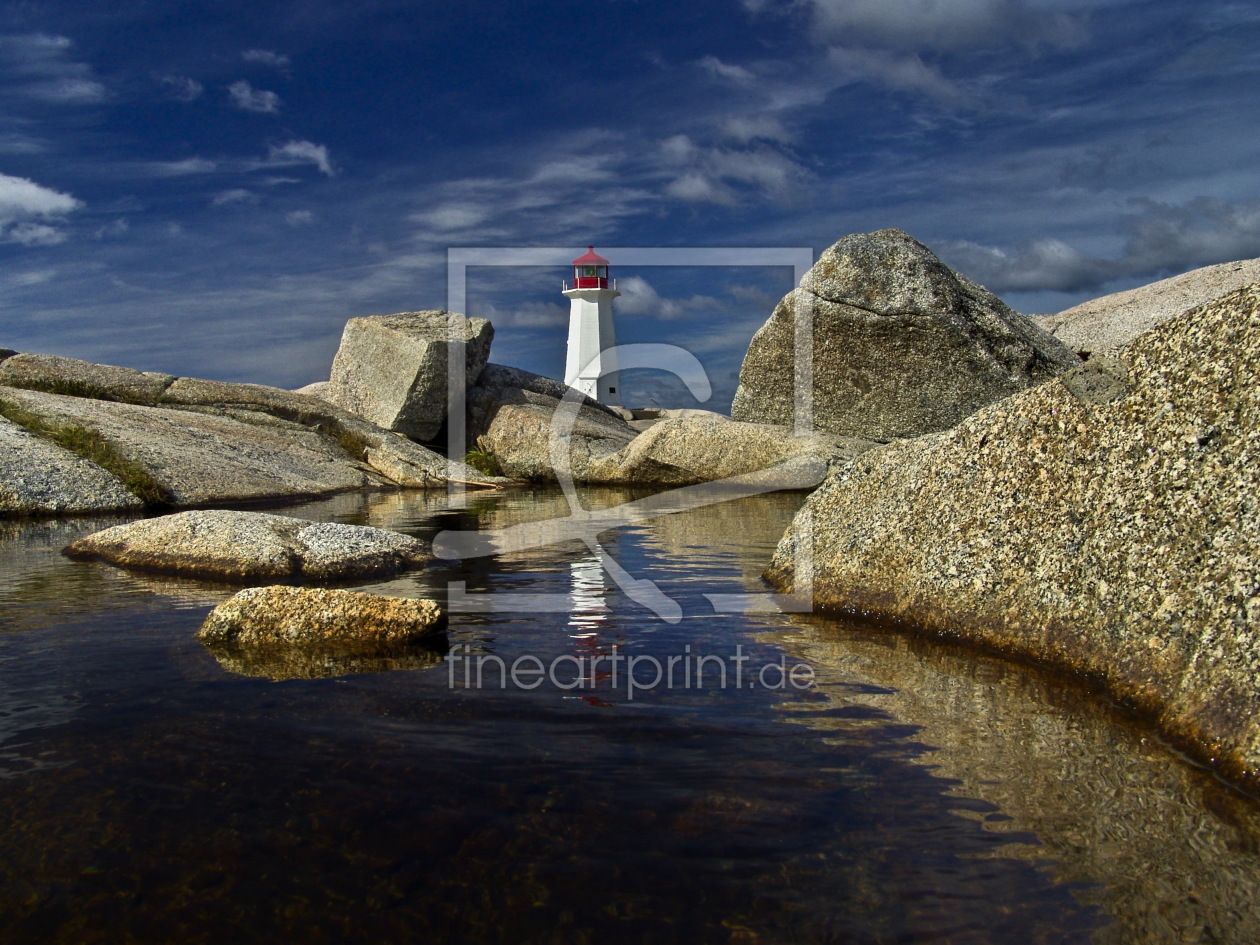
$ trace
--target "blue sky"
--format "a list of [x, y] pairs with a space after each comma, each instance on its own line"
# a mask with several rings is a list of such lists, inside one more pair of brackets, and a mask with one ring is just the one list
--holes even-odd
[[[294, 386], [324, 378], [347, 317], [445, 306], [445, 252], [450, 246], [611, 246], [827, 246], [847, 233], [900, 226], [1022, 311], [1041, 312], [1214, 262], [1260, 255], [1260, 3], [1092, 0], [647, 0], [294, 3], [9, 2], [0, 13], [0, 345], [182, 374]], [[617, 271], [619, 340], [676, 342], [695, 351], [711, 370], [719, 407], [728, 403], [746, 342], [793, 280], [787, 269]], [[562, 373], [566, 310], [558, 291], [562, 270], [471, 270], [467, 309], [496, 323], [494, 360], [553, 375]], [[652, 377], [622, 380], [643, 399], [673, 397]]]

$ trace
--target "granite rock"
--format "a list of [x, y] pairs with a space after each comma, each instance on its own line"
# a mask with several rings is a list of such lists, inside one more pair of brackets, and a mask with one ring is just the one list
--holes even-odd
[[[488, 363], [478, 383], [468, 391], [466, 432], [469, 443], [497, 459], [505, 477], [521, 480], [550, 481], [556, 478], [551, 459], [552, 423], [555, 412], [561, 401], [572, 389], [558, 381], [515, 368]], [[614, 453], [632, 440], [638, 433], [612, 410], [583, 395], [576, 395], [577, 415], [569, 435], [569, 454], [575, 481], [587, 481], [592, 460]]]
[[830, 463], [847, 461], [876, 444], [871, 442], [820, 434], [796, 436], [789, 427], [733, 421], [719, 415], [659, 420], [620, 451], [590, 463], [588, 481], [657, 485], [682, 485], [727, 479], [761, 471], [778, 478], [779, 488], [810, 488], [822, 480]]
[[106, 365], [61, 356], [28, 353], [15, 355], [0, 362], [0, 385], [97, 399], [154, 404], [175, 379], [173, 375], [140, 371], [130, 368]]
[[32, 433], [0, 416], [0, 517], [17, 516], [36, 516], [121, 510], [140, 510], [144, 504], [115, 477], [97, 465]]
[[245, 589], [217, 606], [208, 616], [196, 635], [203, 643], [244, 647], [271, 646], [385, 648], [414, 644], [444, 633], [446, 620], [435, 600], [387, 597], [350, 591], [277, 585]]
[[97, 400], [6, 388], [3, 397], [51, 424], [85, 427], [100, 435], [161, 488], [168, 503], [179, 507], [268, 498], [287, 498], [328, 494], [382, 484], [380, 480], [350, 461], [335, 440], [296, 424], [273, 419], [267, 424], [248, 423], [226, 415]]
[[[808, 500], [776, 551], [768, 577], [782, 588], [811, 589], [818, 605], [897, 618], [923, 629], [1045, 662], [1081, 675], [1152, 718], [1177, 743], [1230, 776], [1260, 786], [1260, 286], [1251, 286], [1180, 315], [1118, 350], [1103, 397], [1069, 375], [986, 407], [950, 431], [873, 449], [833, 474]], [[796, 574], [800, 542], [812, 552], [812, 572]]]
[[330, 401], [382, 427], [423, 442], [435, 439], [445, 423], [451, 400], [448, 381], [448, 364], [452, 344], [463, 348], [466, 387], [476, 383], [487, 360], [494, 329], [488, 321], [438, 310], [349, 319], [333, 364], [326, 396]]
[[901, 230], [849, 235], [826, 250], [753, 338], [744, 361], [732, 410], [734, 420], [794, 425], [797, 398], [795, 352], [797, 324], [812, 325], [813, 382], [809, 390], [814, 427], [837, 435], [884, 441], [948, 429], [983, 406], [1069, 370], [1080, 360], [1064, 345], [982, 287], [947, 267], [926, 247]]
[[1129, 290], [1111, 294], [1085, 302], [1054, 315], [1034, 316], [1033, 320], [1074, 350], [1094, 356], [1106, 354], [1186, 310], [1205, 303], [1246, 285], [1260, 283], [1260, 258], [1208, 266]]
[[131, 522], [80, 538], [64, 549], [67, 556], [82, 560], [102, 560], [122, 567], [230, 581], [285, 580], [341, 580], [394, 574], [406, 569], [425, 566], [431, 559], [424, 541], [383, 529], [335, 523], [314, 523], [285, 516], [232, 510], [195, 510]]

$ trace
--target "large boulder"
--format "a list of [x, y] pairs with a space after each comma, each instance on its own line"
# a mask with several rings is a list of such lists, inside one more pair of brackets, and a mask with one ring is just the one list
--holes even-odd
[[144, 503], [114, 476], [96, 464], [39, 436], [0, 416], [0, 517], [142, 509]]
[[245, 589], [217, 606], [198, 629], [197, 638], [207, 644], [246, 646], [278, 646], [386, 648], [412, 644], [443, 634], [447, 622], [436, 601], [381, 596], [350, 591], [293, 587], [281, 585]]
[[[494, 458], [505, 477], [522, 480], [556, 480], [551, 454], [554, 415], [562, 400], [572, 389], [558, 381], [515, 368], [489, 363], [467, 397], [467, 436], [470, 444]], [[592, 461], [617, 452], [632, 440], [638, 433], [610, 409], [583, 395], [572, 394], [577, 398], [577, 416], [568, 434], [568, 452], [575, 481], [587, 481]]]
[[1033, 316], [1036, 322], [1074, 350], [1084, 354], [1104, 356], [1149, 330], [1190, 308], [1203, 304], [1244, 286], [1260, 283], [1260, 258], [1208, 266], [1140, 287], [1090, 300], [1054, 315]]
[[848, 461], [876, 444], [865, 441], [819, 434], [796, 436], [789, 427], [733, 421], [719, 415], [659, 420], [618, 452], [591, 463], [587, 478], [591, 481], [628, 484], [683, 485], [728, 479], [771, 469], [780, 488], [809, 488], [821, 481], [832, 461]]
[[1080, 361], [1068, 348], [980, 286], [944, 265], [928, 248], [898, 229], [846, 236], [823, 253], [795, 290], [785, 297], [752, 340], [743, 364], [731, 415], [737, 420], [794, 425], [797, 376], [795, 353], [798, 321], [812, 331], [812, 388], [812, 415], [814, 427], [837, 435], [882, 441], [947, 430], [981, 407], [1069, 370]]
[[354, 318], [347, 322], [333, 364], [326, 399], [382, 427], [423, 442], [435, 439], [446, 421], [450, 400], [448, 369], [452, 345], [461, 350], [465, 368], [464, 387], [476, 383], [487, 360], [494, 329], [486, 319], [470, 318], [440, 310]]
[[[1048, 662], [1100, 683], [1124, 702], [1154, 717], [1171, 738], [1230, 775], [1260, 786], [1260, 286], [1251, 286], [1174, 318], [1119, 350], [1117, 360], [1089, 363], [1071, 374], [983, 409], [950, 432], [873, 449], [836, 473], [809, 499], [777, 549], [769, 577], [782, 588], [811, 591], [820, 605], [899, 618], [922, 628]], [[797, 562], [812, 560], [812, 572], [796, 574]]]
[[229, 581], [286, 580], [341, 580], [394, 574], [406, 569], [423, 566], [432, 560], [425, 543], [416, 538], [382, 529], [335, 523], [315, 523], [290, 517], [254, 512], [223, 510], [196, 510], [141, 520], [105, 529], [72, 542], [63, 553], [79, 560], [102, 560], [121, 567]]

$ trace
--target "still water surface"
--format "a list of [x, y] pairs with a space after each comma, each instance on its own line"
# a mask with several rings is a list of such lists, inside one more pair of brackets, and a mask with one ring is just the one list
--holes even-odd
[[[451, 615], [448, 656], [422, 651], [385, 660], [252, 660], [206, 650], [192, 637], [207, 611], [236, 588], [135, 574], [61, 558], [65, 543], [119, 519], [0, 524], [0, 943], [219, 943], [223, 942], [860, 943], [1260, 942], [1260, 807], [1174, 757], [1152, 736], [1063, 683], [1019, 666], [825, 618], [715, 613], [707, 594], [765, 593], [758, 577], [801, 497], [781, 494], [721, 503], [606, 533], [603, 545], [634, 578], [652, 580], [683, 609], [681, 621], [669, 625], [616, 590], [587, 546], [572, 543], [476, 558], [364, 586], [375, 593], [445, 597], [451, 582], [463, 582], [465, 610]], [[567, 514], [561, 495], [543, 491], [472, 497], [468, 510], [447, 509], [444, 495], [355, 495], [283, 510], [298, 517], [376, 525], [427, 537], [444, 528], [495, 529]], [[557, 676], [502, 686], [495, 666], [533, 657]], [[798, 689], [764, 666], [811, 668], [814, 684]], [[665, 667], [672, 656], [679, 675], [652, 687], [651, 657]], [[584, 495], [594, 505], [614, 505], [629, 496], [605, 490]], [[641, 690], [628, 687], [623, 667], [639, 656]], [[684, 671], [708, 655], [702, 686]]]

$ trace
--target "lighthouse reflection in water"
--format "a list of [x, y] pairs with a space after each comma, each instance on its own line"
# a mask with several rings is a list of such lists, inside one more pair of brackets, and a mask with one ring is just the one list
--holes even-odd
[[609, 642], [601, 638], [601, 630], [606, 638], [610, 628], [611, 609], [607, 600], [611, 590], [598, 556], [592, 555], [570, 563], [570, 579], [568, 632], [574, 643], [577, 671], [573, 692], [592, 705], [610, 705], [596, 694], [602, 681], [606, 687], [612, 673], [606, 669], [612, 665], [609, 658], [619, 651], [621, 643]]

